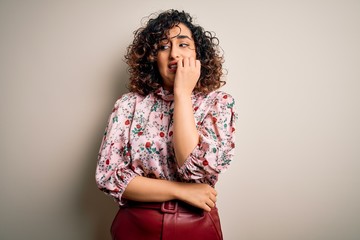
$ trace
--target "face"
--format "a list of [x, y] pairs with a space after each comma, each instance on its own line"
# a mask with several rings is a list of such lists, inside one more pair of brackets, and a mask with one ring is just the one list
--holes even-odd
[[177, 61], [187, 58], [191, 57], [196, 58], [195, 43], [192, 37], [192, 34], [189, 28], [184, 25], [185, 24], [180, 23], [180, 24], [170, 29], [169, 33], [166, 38], [160, 41], [159, 48], [157, 56], [157, 65], [161, 76], [163, 81], [163, 87], [167, 90], [172, 91], [173, 89], [176, 72]]

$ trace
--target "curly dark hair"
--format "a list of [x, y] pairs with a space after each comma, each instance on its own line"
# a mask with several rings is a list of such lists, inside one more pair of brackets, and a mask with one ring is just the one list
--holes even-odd
[[161, 13], [155, 18], [150, 18], [145, 27], [140, 28], [134, 32], [134, 39], [127, 49], [127, 53], [125, 56], [126, 63], [128, 64], [128, 70], [130, 74], [130, 82], [128, 87], [131, 92], [136, 92], [142, 95], [146, 95], [158, 89], [162, 84], [162, 80], [156, 62], [159, 43], [162, 38], [175, 26], [182, 23], [190, 29], [195, 43], [197, 59], [201, 61], [201, 71], [199, 80], [193, 90], [196, 92], [208, 93], [219, 88], [226, 83], [220, 78], [223, 74], [222, 65], [224, 61], [222, 54], [220, 56], [219, 41], [213, 32], [205, 31], [203, 28], [192, 23], [192, 17], [186, 12], [172, 9]]

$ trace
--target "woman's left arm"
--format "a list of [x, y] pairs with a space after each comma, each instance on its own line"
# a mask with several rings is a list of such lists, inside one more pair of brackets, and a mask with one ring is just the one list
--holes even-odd
[[174, 101], [175, 101], [174, 106], [174, 145], [175, 153], [178, 165], [182, 166], [190, 154], [199, 142], [199, 135], [196, 128], [192, 105], [191, 96], [185, 96], [175, 96]]
[[175, 154], [179, 168], [178, 171], [180, 177], [186, 181], [191, 180], [196, 180], [196, 182], [207, 183], [214, 186], [218, 179], [218, 174], [227, 168], [234, 156], [235, 138], [235, 121], [236, 117], [235, 110], [235, 101], [230, 95], [223, 92], [213, 92], [207, 103], [207, 110], [199, 126], [195, 125], [191, 95], [199, 76], [200, 72], [200, 63], [198, 60], [194, 63], [193, 59], [184, 59], [184, 66], [179, 66], [179, 62], [175, 80], [174, 91], [174, 146]]
[[186, 181], [196, 180], [196, 182], [207, 183], [214, 186], [218, 179], [218, 174], [227, 169], [234, 157], [235, 139], [235, 122], [236, 118], [235, 107], [235, 102], [231, 95], [219, 91], [219, 92], [210, 93], [206, 101], [203, 106], [205, 111], [203, 117], [199, 120], [197, 128], [199, 139], [198, 143], [187, 157], [182, 166], [179, 166], [178, 172], [180, 177]]
[[179, 166], [182, 166], [199, 141], [199, 135], [196, 128], [191, 98], [192, 92], [200, 76], [201, 62], [192, 58], [186, 58], [177, 62], [177, 69], [174, 86], [174, 137], [173, 135], [175, 155]]

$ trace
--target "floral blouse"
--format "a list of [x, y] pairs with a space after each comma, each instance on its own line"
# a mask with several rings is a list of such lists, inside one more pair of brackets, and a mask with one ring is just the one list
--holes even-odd
[[98, 162], [96, 170], [96, 181], [99, 188], [107, 194], [112, 195], [121, 206], [127, 201], [121, 197], [130, 180], [137, 176], [183, 182], [204, 183], [214, 186], [218, 179], [218, 175], [228, 167], [234, 156], [235, 138], [235, 121], [236, 117], [233, 97], [221, 91], [215, 91], [208, 94], [196, 93], [192, 95], [193, 112], [200, 139], [198, 144], [180, 167], [177, 163], [172, 142], [173, 134], [173, 118], [174, 106], [173, 95], [162, 88], [144, 97], [132, 92], [125, 94], [117, 100], [110, 116], [102, 141], [98, 157]]

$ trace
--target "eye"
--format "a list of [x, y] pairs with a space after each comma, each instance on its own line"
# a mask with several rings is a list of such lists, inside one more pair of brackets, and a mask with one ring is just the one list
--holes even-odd
[[189, 44], [185, 43], [182, 43], [178, 45], [183, 48], [188, 47], [189, 47]]
[[159, 49], [163, 51], [168, 49], [171, 47], [168, 45], [160, 45]]

